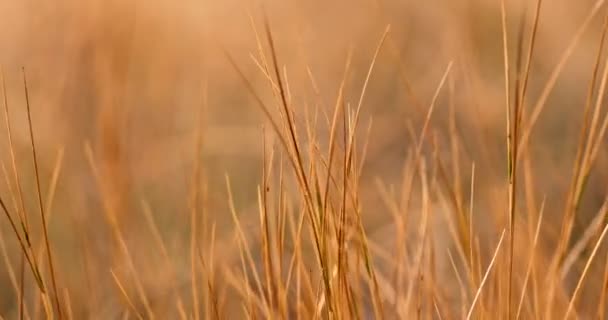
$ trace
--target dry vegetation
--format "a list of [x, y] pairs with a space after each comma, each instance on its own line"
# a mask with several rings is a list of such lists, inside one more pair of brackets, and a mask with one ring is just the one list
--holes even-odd
[[608, 83], [608, 9], [603, 0], [468, 0], [240, 1], [93, 0], [44, 2], [0, 1], [1, 122], [0, 319], [242, 319], [354, 319], [608, 319], [608, 168], [606, 87]]

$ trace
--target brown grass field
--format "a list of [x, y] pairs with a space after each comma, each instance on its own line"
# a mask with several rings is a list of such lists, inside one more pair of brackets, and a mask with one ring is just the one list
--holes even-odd
[[605, 0], [311, 0], [306, 1], [250, 0], [198, 1], [138, 0], [61, 0], [49, 2], [0, 0], [0, 319], [592, 319], [608, 319], [608, 101], [608, 7]]

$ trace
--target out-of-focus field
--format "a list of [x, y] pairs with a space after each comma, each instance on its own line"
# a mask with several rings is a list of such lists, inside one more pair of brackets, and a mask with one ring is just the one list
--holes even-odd
[[[0, 4], [0, 62], [4, 84], [0, 131], [0, 196], [8, 209], [0, 218], [0, 316], [5, 319], [222, 318], [360, 318], [498, 319], [607, 318], [608, 263], [605, 237], [608, 164], [604, 122], [608, 114], [604, 96], [607, 50], [599, 51], [607, 8], [602, 1], [544, 0], [536, 16], [537, 0], [505, 1], [503, 29], [500, 0], [209, 1], [109, 0], [35, 2], [2, 0]], [[24, 77], [27, 84], [43, 209], [47, 222], [48, 237], [43, 233], [30, 135]], [[514, 185], [509, 186], [508, 144], [519, 146]], [[522, 109], [521, 122], [511, 118], [511, 143], [507, 137], [508, 110]], [[31, 269], [40, 269], [46, 293], [42, 294]], [[525, 68], [533, 32], [535, 40], [527, 78]], [[508, 59], [509, 85], [505, 87], [505, 51]], [[261, 111], [260, 100], [268, 107], [272, 121]], [[53, 269], [51, 274], [46, 238], [51, 250]], [[526, 84], [523, 102], [516, 94]]]

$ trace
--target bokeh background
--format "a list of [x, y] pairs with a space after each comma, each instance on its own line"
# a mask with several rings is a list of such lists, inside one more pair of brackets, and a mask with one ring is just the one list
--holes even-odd
[[[436, 153], [448, 170], [448, 180], [468, 191], [473, 163], [475, 167], [475, 211], [480, 233], [493, 246], [500, 229], [506, 222], [506, 154], [503, 53], [499, 0], [445, 0], [261, 1], [65, 0], [49, 2], [1, 0], [0, 5], [0, 53], [18, 169], [25, 197], [25, 209], [36, 230], [40, 230], [21, 67], [26, 71], [44, 200], [49, 192], [53, 170], [61, 159], [49, 226], [59, 283], [68, 290], [75, 315], [104, 318], [117, 310], [109, 269], [122, 270], [112, 261], [112, 236], [103, 199], [112, 199], [113, 213], [130, 246], [136, 268], [160, 305], [171, 281], [164, 272], [142, 214], [147, 204], [157, 222], [184, 287], [188, 291], [188, 249], [192, 175], [200, 163], [204, 192], [202, 209], [216, 224], [220, 258], [230, 262], [238, 256], [226, 194], [225, 175], [230, 177], [238, 213], [255, 241], [258, 219], [257, 188], [261, 176], [264, 136], [277, 151], [281, 147], [273, 142], [266, 119], [226, 55], [230, 55], [264, 101], [276, 102], [262, 70], [255, 64], [260, 58], [257, 36], [268, 54], [263, 16], [268, 19], [303, 139], [306, 120], [318, 114], [318, 136], [328, 137], [325, 114], [331, 115], [348, 58], [352, 66], [345, 80], [345, 103], [356, 106], [376, 47], [387, 25], [391, 28], [377, 58], [363, 102], [360, 126], [362, 141], [369, 125], [368, 145], [360, 184], [365, 223], [369, 236], [391, 250], [391, 216], [378, 191], [379, 186], [398, 187], [403, 178], [403, 168], [422, 127], [430, 102], [448, 65], [452, 67], [436, 103], [429, 131], [436, 145], [423, 152], [430, 157]], [[528, 192], [540, 203], [545, 196], [547, 221], [541, 234], [555, 238], [572, 171], [587, 89], [607, 8], [602, 5], [593, 17], [562, 70], [530, 139], [527, 159], [536, 185]], [[525, 108], [531, 108], [581, 25], [593, 10], [595, 1], [552, 0], [543, 4]], [[0, 221], [4, 264], [0, 268], [0, 316], [14, 319], [18, 306], [10, 272], [18, 275], [20, 259], [17, 243], [4, 217]], [[606, 150], [602, 147], [587, 188], [575, 230], [584, 230], [603, 202], [607, 189]], [[532, 25], [535, 1], [506, 1], [510, 50], [514, 52], [520, 22]], [[0, 194], [10, 206], [16, 183], [12, 174], [9, 142], [2, 116], [0, 155], [5, 170], [0, 187]], [[35, 311], [36, 299], [32, 279], [27, 278], [27, 304]], [[196, 152], [197, 128], [202, 128], [202, 152]], [[35, 246], [42, 244], [41, 232], [33, 235]], [[457, 165], [462, 176], [452, 175]]]

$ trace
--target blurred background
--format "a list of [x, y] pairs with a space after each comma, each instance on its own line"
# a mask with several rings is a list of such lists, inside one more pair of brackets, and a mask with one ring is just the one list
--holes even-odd
[[[54, 250], [58, 282], [68, 289], [74, 314], [91, 317], [113, 311], [111, 268], [121, 269], [112, 263], [112, 227], [107, 218], [110, 211], [129, 244], [135, 268], [141, 271], [142, 282], [162, 300], [166, 290], [157, 248], [146, 244], [151, 238], [142, 213], [149, 207], [187, 289], [192, 180], [200, 163], [203, 194], [200, 207], [215, 224], [222, 260], [239, 254], [231, 240], [233, 225], [228, 207], [225, 174], [230, 177], [236, 208], [255, 240], [258, 220], [257, 188], [262, 174], [263, 145], [270, 128], [254, 97], [226, 56], [231, 56], [259, 96], [270, 105], [276, 102], [264, 72], [255, 64], [260, 62], [259, 42], [268, 58], [269, 50], [263, 22], [266, 14], [273, 34], [280, 70], [287, 85], [302, 139], [306, 140], [305, 124], [317, 114], [317, 135], [326, 142], [329, 132], [326, 117], [332, 115], [347, 60], [353, 61], [345, 80], [344, 103], [356, 106], [375, 51], [387, 25], [391, 28], [377, 58], [361, 107], [360, 139], [369, 141], [360, 181], [363, 216], [369, 236], [390, 247], [391, 215], [378, 190], [380, 184], [392, 189], [402, 183], [404, 166], [423, 126], [427, 111], [447, 67], [452, 66], [438, 97], [428, 131], [435, 144], [423, 152], [431, 159], [435, 153], [446, 168], [449, 182], [468, 190], [475, 165], [475, 210], [481, 234], [493, 239], [488, 246], [493, 247], [500, 229], [506, 222], [506, 124], [500, 0], [438, 0], [268, 1], [228, 0], [223, 1], [105, 0], [37, 2], [0, 0], [0, 64], [3, 70], [17, 169], [25, 200], [25, 210], [36, 231], [40, 229], [22, 71], [25, 67], [43, 196], [46, 206], [54, 169], [61, 163], [50, 211], [49, 234]], [[535, 188], [527, 190], [539, 204], [545, 196], [547, 221], [541, 234], [555, 238], [570, 180], [588, 86], [593, 69], [606, 9], [594, 10], [595, 1], [554, 0], [543, 3], [525, 107], [531, 109], [583, 22], [595, 12], [562, 70], [535, 127], [526, 153]], [[8, 319], [15, 318], [18, 308], [14, 285], [20, 266], [19, 246], [4, 216], [0, 222], [4, 263], [0, 269], [0, 315]], [[575, 230], [584, 230], [603, 202], [607, 191], [606, 148], [601, 149], [586, 191]], [[19, 211], [8, 136], [3, 115], [0, 133], [0, 159], [4, 168], [0, 194], [14, 214]], [[521, 19], [530, 29], [536, 1], [506, 1], [510, 51], [515, 52]], [[36, 301], [32, 278], [26, 275], [27, 290], [29, 310], [35, 310]], [[41, 232], [33, 232], [34, 247], [42, 244]], [[199, 153], [196, 148], [199, 127], [203, 141]], [[270, 137], [269, 145], [281, 149]]]

